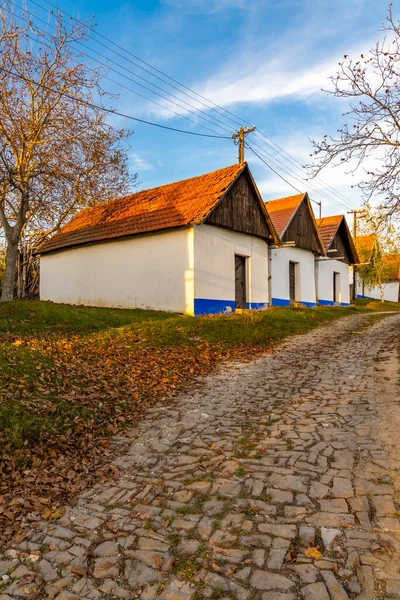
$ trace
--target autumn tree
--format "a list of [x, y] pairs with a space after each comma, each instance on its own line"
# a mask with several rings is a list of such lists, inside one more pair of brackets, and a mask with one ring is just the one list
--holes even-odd
[[362, 265], [357, 270], [358, 277], [367, 289], [378, 288], [380, 295], [380, 300], [384, 302], [384, 297], [385, 285], [393, 271], [395, 263], [400, 265], [400, 249], [399, 232], [393, 224], [384, 224], [380, 208], [373, 208], [369, 205], [366, 205], [360, 225], [360, 234], [356, 240], [357, 250], [359, 254]]
[[107, 121], [104, 111], [95, 107], [115, 99], [104, 93], [101, 86], [104, 72], [89, 66], [77, 49], [77, 44], [86, 37], [90, 23], [65, 24], [60, 15], [54, 15], [45, 30], [38, 27], [28, 14], [16, 15], [12, 10], [12, 3], [2, 2], [0, 10], [0, 221], [6, 242], [6, 252], [1, 301], [13, 300], [18, 252], [22, 240], [36, 248], [49, 235], [55, 231], [75, 212], [84, 206], [105, 201], [128, 192], [136, 178], [128, 173], [127, 142], [130, 132], [113, 126]]
[[313, 141], [314, 150], [314, 163], [310, 169], [312, 175], [316, 175], [329, 164], [337, 165], [343, 163], [349, 167], [349, 171], [360, 175], [359, 186], [367, 202], [374, 196], [380, 197], [385, 220], [400, 218], [400, 22], [394, 19], [390, 3], [386, 21], [383, 27], [384, 37], [365, 53], [356, 59], [345, 55], [336, 74], [331, 79], [332, 89], [326, 91], [328, 95], [352, 101], [349, 110], [344, 114], [346, 121], [338, 131], [338, 136], [325, 136], [322, 141]]

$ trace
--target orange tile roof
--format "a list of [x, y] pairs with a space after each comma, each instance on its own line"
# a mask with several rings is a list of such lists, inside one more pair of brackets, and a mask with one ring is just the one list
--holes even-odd
[[330, 216], [319, 219], [316, 219], [317, 224], [319, 233], [324, 245], [326, 251], [328, 250], [335, 236], [344, 216], [342, 215], [337, 215], [333, 216]]
[[288, 225], [292, 217], [305, 195], [305, 193], [300, 194], [267, 202], [266, 205], [267, 210], [278, 234], [281, 237]]
[[134, 194], [84, 209], [77, 214], [57, 233], [43, 244], [39, 251], [40, 254], [64, 248], [92, 242], [186, 226], [194, 222], [200, 222], [205, 219], [240, 173], [248, 166], [244, 163], [230, 166], [199, 176], [151, 189], [138, 192]]

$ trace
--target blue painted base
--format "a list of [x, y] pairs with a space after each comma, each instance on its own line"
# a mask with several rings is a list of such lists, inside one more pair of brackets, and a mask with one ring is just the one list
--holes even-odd
[[265, 309], [269, 307], [269, 304], [267, 303], [263, 303], [247, 302], [246, 304], [246, 308], [248, 309], [257, 310], [261, 310]]
[[274, 306], [282, 306], [280, 307], [286, 306], [290, 306], [290, 300], [277, 298], [272, 298], [271, 301], [271, 305]]
[[357, 294], [357, 299], [369, 299], [373, 300], [375, 298], [370, 297], [365, 295]]
[[[282, 307], [286, 307], [290, 306], [290, 300], [286, 299], [276, 298], [272, 298], [271, 306]], [[298, 304], [308, 308], [314, 308], [316, 307], [316, 303], [301, 301]]]
[[318, 304], [322, 306], [334, 306], [335, 304], [333, 300], [328, 300], [318, 299]]
[[[228, 314], [235, 312], [236, 306], [235, 301], [231, 301], [214, 299], [206, 299], [194, 298], [194, 315], [197, 316], [211, 314]], [[246, 309], [259, 310], [268, 308], [268, 304], [264, 303], [246, 302]]]
[[231, 313], [235, 311], [235, 301], [231, 301], [214, 299], [206, 299], [194, 298], [194, 315], [197, 316], [209, 314], [227, 314]]
[[343, 306], [343, 307], [351, 305], [348, 303], [343, 303], [345, 302], [337, 303], [333, 302], [335, 301], [329, 300], [325, 300], [319, 299], [318, 302], [319, 305], [324, 306]]

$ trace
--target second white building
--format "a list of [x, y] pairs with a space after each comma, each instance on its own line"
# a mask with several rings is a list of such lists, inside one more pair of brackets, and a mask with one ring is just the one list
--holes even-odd
[[301, 304], [307, 307], [315, 307], [317, 302], [315, 270], [315, 258], [325, 255], [324, 247], [318, 232], [317, 226], [308, 195], [304, 193], [266, 203], [267, 210], [281, 241], [281, 245], [270, 248], [270, 293], [272, 306], [287, 306], [295, 304]]

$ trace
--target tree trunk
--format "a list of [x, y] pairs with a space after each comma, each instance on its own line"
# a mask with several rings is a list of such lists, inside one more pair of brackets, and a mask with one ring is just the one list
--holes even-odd
[[3, 280], [1, 297], [0, 301], [3, 302], [8, 301], [12, 301], [14, 298], [14, 292], [16, 271], [18, 251], [18, 241], [12, 241], [8, 243], [6, 251], [6, 262], [4, 275]]

